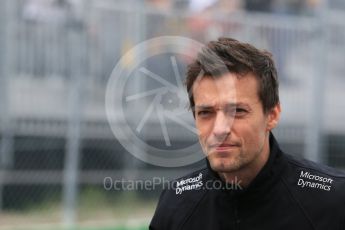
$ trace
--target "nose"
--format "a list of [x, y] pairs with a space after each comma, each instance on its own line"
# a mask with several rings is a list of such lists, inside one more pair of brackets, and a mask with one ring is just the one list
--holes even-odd
[[231, 132], [231, 128], [232, 120], [231, 118], [225, 115], [223, 111], [218, 111], [216, 117], [215, 121], [214, 119], [213, 130], [213, 134], [218, 141], [222, 141], [229, 136]]

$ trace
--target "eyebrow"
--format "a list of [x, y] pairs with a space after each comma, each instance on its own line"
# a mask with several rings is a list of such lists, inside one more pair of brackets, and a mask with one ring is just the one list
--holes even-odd
[[[229, 107], [248, 107], [250, 108], [249, 104], [241, 102], [239, 103], [228, 103], [224, 106]], [[200, 104], [202, 105], [197, 105], [193, 108], [201, 110], [213, 109], [214, 107], [214, 105]]]

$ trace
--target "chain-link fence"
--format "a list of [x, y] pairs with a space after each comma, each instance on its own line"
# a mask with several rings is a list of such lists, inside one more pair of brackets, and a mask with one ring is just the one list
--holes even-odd
[[[203, 165], [203, 160], [181, 167], [162, 167], [150, 165], [128, 153], [130, 147], [122, 144], [139, 138], [145, 143], [141, 149], [143, 153], [165, 152], [185, 149], [197, 143], [190, 116], [180, 120], [169, 117], [167, 113], [155, 116], [149, 113], [153, 93], [163, 85], [171, 88], [184, 74], [189, 53], [193, 55], [193, 49], [184, 45], [177, 54], [173, 46], [162, 52], [159, 46], [146, 45], [143, 52], [129, 52], [135, 45], [160, 36], [177, 36], [192, 39], [201, 43], [222, 36], [229, 36], [248, 42], [272, 52], [279, 70], [281, 103], [283, 111], [280, 126], [274, 131], [285, 152], [302, 156], [340, 168], [345, 168], [345, 123], [341, 121], [345, 114], [345, 105], [343, 100], [345, 44], [345, 12], [323, 8], [308, 15], [287, 15], [263, 13], [248, 13], [239, 5], [221, 9], [210, 8], [205, 11], [191, 11], [182, 0], [164, 7], [141, 1], [42, 1], [6, 0], [0, 2], [0, 66], [1, 150], [0, 185], [0, 229], [56, 229], [62, 226], [98, 227], [131, 226], [144, 229], [151, 217], [162, 185], [162, 179], [169, 180]], [[122, 92], [121, 109], [115, 108], [115, 121], [118, 113], [127, 113], [125, 120], [118, 119], [115, 128], [110, 126], [107, 119], [106, 92], [113, 69], [121, 59], [126, 74], [141, 73], [130, 85], [118, 86], [115, 91]], [[181, 107], [187, 110], [180, 94], [164, 89], [158, 98], [160, 108], [171, 111]], [[131, 189], [130, 181], [147, 181], [160, 178], [155, 189]], [[123, 133], [123, 139], [115, 138], [114, 133]], [[127, 129], [138, 131], [125, 133]]]

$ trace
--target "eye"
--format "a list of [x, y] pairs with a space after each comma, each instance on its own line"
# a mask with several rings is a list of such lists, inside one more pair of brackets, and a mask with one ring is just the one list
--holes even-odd
[[210, 116], [212, 112], [208, 110], [200, 110], [202, 111], [198, 111], [197, 114], [199, 117], [206, 117]]
[[247, 112], [247, 110], [243, 108], [236, 108], [236, 116], [239, 117], [244, 116]]
[[247, 112], [245, 109], [241, 108], [236, 108], [236, 113], [243, 113]]

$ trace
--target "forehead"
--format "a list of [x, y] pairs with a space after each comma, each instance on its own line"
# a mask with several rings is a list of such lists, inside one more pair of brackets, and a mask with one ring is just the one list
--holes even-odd
[[227, 73], [227, 74], [217, 77], [206, 76], [197, 80], [194, 84], [192, 89], [193, 91], [193, 96], [195, 105], [218, 105], [232, 103], [245, 103], [249, 104], [252, 103], [256, 103], [259, 101], [258, 90], [258, 80], [252, 73], [248, 73], [244, 75], [239, 76], [235, 74], [231, 73]]

